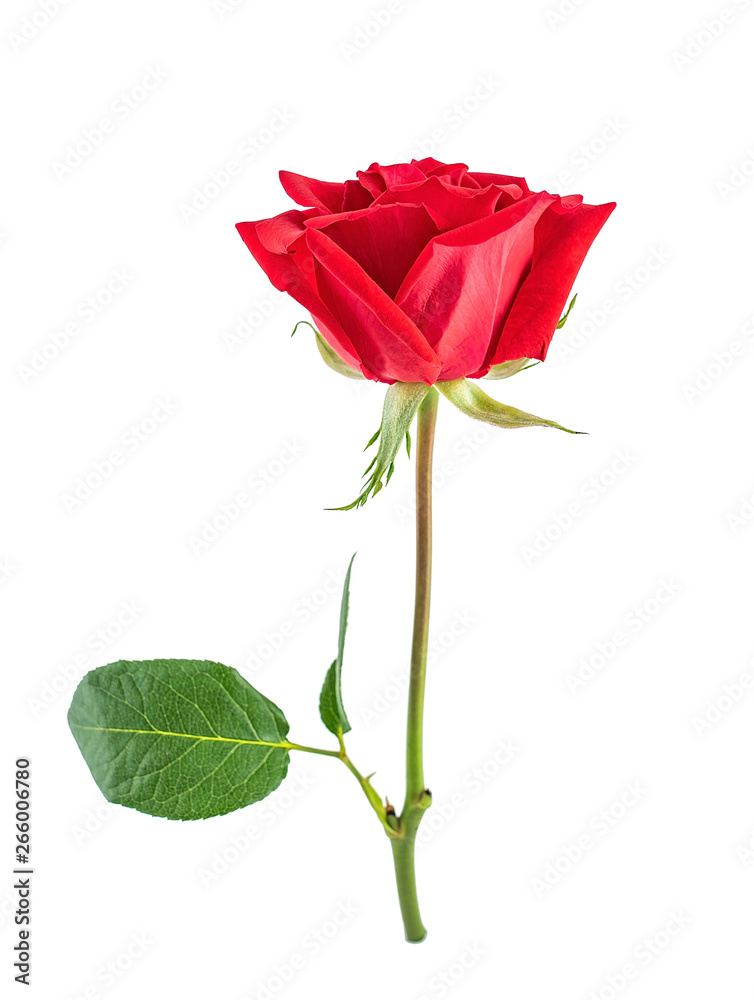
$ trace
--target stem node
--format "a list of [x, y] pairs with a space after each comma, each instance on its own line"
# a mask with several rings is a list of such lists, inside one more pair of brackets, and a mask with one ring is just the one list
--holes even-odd
[[417, 798], [416, 805], [419, 809], [426, 810], [432, 805], [432, 795], [430, 789], [424, 789]]

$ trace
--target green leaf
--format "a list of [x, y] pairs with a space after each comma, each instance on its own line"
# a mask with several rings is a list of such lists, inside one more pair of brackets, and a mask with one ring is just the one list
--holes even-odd
[[553, 421], [542, 418], [499, 402], [489, 396], [471, 380], [463, 378], [456, 380], [437, 382], [436, 386], [453, 404], [470, 417], [504, 428], [515, 428], [531, 426], [541, 426], [552, 427], [573, 434], [585, 433], [570, 430]]
[[568, 318], [577, 298], [577, 293], [573, 295], [573, 296], [564, 314], [559, 321], [556, 326], [556, 330], [561, 329], [565, 324]]
[[350, 579], [353, 562], [355, 558], [355, 553], [351, 558], [344, 582], [340, 613], [337, 657], [328, 670], [320, 697], [320, 715], [327, 729], [338, 737], [350, 731], [351, 727], [343, 706], [341, 688], [341, 677], [348, 616]]
[[509, 361], [493, 366], [487, 374], [483, 377], [486, 379], [496, 380], [506, 378], [511, 376], [526, 368], [531, 366], [529, 358], [523, 358], [515, 360]]
[[278, 786], [286, 775], [289, 759], [288, 724], [281, 710], [247, 683], [235, 669], [210, 661], [162, 659], [146, 661], [120, 661], [89, 671], [77, 686], [68, 715], [68, 723], [97, 785], [109, 801], [168, 819], [193, 820], [227, 813], [264, 798]]
[[[366, 485], [355, 501], [336, 510], [348, 510], [365, 504], [370, 496], [375, 496], [389, 480], [392, 475], [394, 459], [405, 440], [411, 424], [420, 404], [431, 388], [423, 382], [413, 383], [396, 382], [388, 388], [385, 399], [381, 424], [378, 432], [379, 442], [377, 454], [365, 471], [364, 476], [368, 477]], [[385, 476], [385, 484], [381, 480]]]

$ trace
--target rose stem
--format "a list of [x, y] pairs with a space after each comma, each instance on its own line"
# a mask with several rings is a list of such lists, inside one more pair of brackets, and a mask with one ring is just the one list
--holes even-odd
[[399, 837], [391, 841], [393, 852], [397, 886], [406, 939], [410, 942], [422, 942], [427, 933], [420, 916], [415, 877], [415, 843], [417, 831], [425, 810], [431, 805], [431, 795], [425, 786], [423, 764], [423, 718], [431, 587], [432, 539], [432, 458], [439, 393], [432, 387], [419, 407], [417, 419], [416, 470], [416, 568], [415, 601], [408, 707], [406, 757], [406, 797], [398, 825]]

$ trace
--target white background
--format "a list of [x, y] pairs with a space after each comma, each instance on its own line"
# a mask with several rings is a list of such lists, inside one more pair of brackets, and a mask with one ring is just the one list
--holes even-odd
[[[751, 52], [754, 16], [747, 3], [664, 2], [541, 4], [401, 0], [383, 26], [368, 24], [386, 3], [236, 3], [71, 0], [48, 18], [29, 0], [3, 5], [2, 114], [2, 521], [0, 528], [5, 826], [0, 897], [3, 981], [11, 983], [11, 775], [16, 755], [34, 760], [34, 997], [346, 997], [563, 998], [750, 997], [753, 874], [752, 690], [723, 688], [754, 672], [751, 629], [753, 365]], [[575, 439], [550, 430], [486, 431], [441, 401], [437, 444], [436, 571], [431, 632], [439, 650], [428, 679], [426, 770], [435, 801], [417, 863], [427, 943], [403, 943], [388, 844], [351, 776], [331, 759], [294, 757], [294, 774], [268, 802], [212, 821], [175, 824], [104, 803], [66, 726], [66, 708], [82, 670], [117, 659], [183, 656], [230, 663], [283, 708], [296, 741], [328, 745], [316, 705], [336, 641], [339, 575], [356, 549], [345, 679], [353, 759], [393, 801], [402, 801], [403, 698], [395, 699], [407, 666], [412, 593], [411, 464], [402, 456], [390, 487], [360, 512], [325, 511], [353, 499], [364, 460], [360, 450], [379, 422], [384, 387], [347, 382], [322, 365], [307, 328], [289, 336], [303, 309], [273, 292], [233, 227], [292, 207], [276, 180], [280, 167], [338, 181], [371, 163], [404, 161], [435, 140], [439, 159], [528, 177], [529, 185], [618, 203], [577, 278], [578, 304], [544, 364], [489, 389], [502, 400], [591, 433]], [[188, 541], [261, 470], [270, 480], [238, 519], [199, 553]], [[116, 448], [125, 459], [82, 503], [64, 500]], [[105, 117], [114, 125], [80, 162], [64, 157]], [[233, 854], [233, 837], [242, 850], [223, 875], [203, 885], [202, 870]], [[585, 659], [603, 665], [573, 693], [567, 684]], [[240, 168], [221, 191], [211, 186], [232, 159]], [[175, 411], [158, 426], [148, 418], [161, 399]], [[562, 857], [583, 836], [591, 845], [577, 862]], [[500, 740], [518, 748], [507, 764], [494, 761]], [[113, 271], [126, 271], [125, 289], [105, 294]], [[642, 790], [630, 809], [618, 804], [630, 782]], [[61, 332], [74, 319], [80, 331], [67, 345]], [[258, 146], [251, 158], [237, 151], [250, 136]], [[82, 302], [101, 295], [93, 320]], [[129, 428], [146, 422], [137, 447]], [[593, 817], [608, 808], [609, 832]]]

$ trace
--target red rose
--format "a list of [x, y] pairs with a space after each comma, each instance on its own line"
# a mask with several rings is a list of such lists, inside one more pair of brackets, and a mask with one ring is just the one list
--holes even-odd
[[433, 382], [485, 376], [493, 365], [522, 358], [544, 359], [572, 285], [588, 249], [616, 204], [586, 205], [578, 194], [565, 197], [531, 191], [523, 178], [469, 171], [463, 163], [450, 165], [428, 158], [389, 166], [375, 164], [344, 183], [324, 182], [282, 170], [279, 177], [287, 193], [307, 210], [292, 210], [263, 221], [238, 223], [239, 234], [275, 286], [287, 292], [310, 312], [321, 334], [341, 359], [372, 380], [384, 382]]

